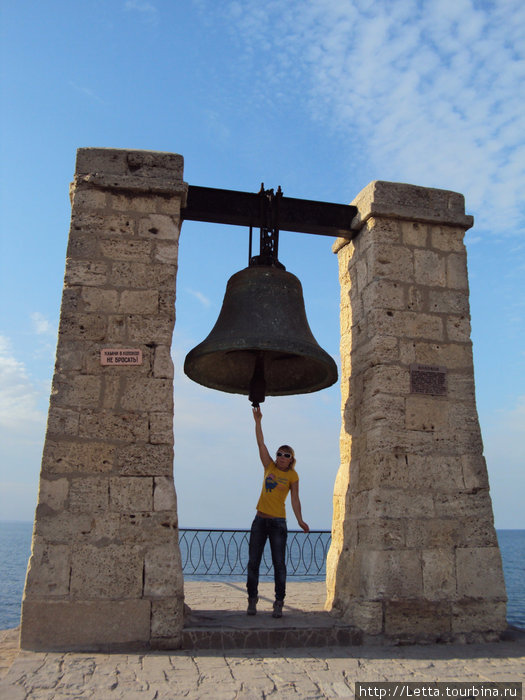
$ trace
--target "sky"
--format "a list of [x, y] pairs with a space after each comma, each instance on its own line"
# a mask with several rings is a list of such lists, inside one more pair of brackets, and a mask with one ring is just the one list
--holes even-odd
[[[387, 180], [462, 192], [476, 224], [466, 233], [477, 402], [497, 529], [525, 528], [525, 230], [525, 121], [524, 96], [525, 6], [521, 0], [222, 0], [47, 0], [4, 0], [0, 9], [1, 79], [0, 142], [0, 520], [33, 520], [56, 344], [70, 214], [68, 187], [73, 177], [77, 147], [105, 147], [156, 150], [184, 155], [184, 178], [189, 184], [251, 192], [281, 186], [285, 196], [348, 204], [372, 180]], [[185, 222], [181, 234], [173, 355], [175, 366], [174, 471], [181, 527], [249, 528], [260, 488], [260, 471], [248, 398], [205, 389], [187, 379], [182, 370], [185, 354], [206, 336], [217, 318], [228, 278], [247, 264], [248, 236], [244, 228]], [[339, 466], [340, 392], [337, 385], [312, 395], [267, 398], [262, 407], [265, 438], [271, 448], [287, 442], [295, 447], [304, 520], [314, 529], [331, 529], [333, 483]], [[339, 362], [339, 286], [332, 238], [282, 232], [279, 258], [302, 282], [308, 319], [319, 344]], [[297, 527], [291, 512], [289, 527]]]

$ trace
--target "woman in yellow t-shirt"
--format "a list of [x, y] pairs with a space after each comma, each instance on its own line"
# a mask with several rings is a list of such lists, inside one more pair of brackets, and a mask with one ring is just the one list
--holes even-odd
[[281, 617], [286, 587], [286, 548], [287, 530], [285, 504], [286, 497], [291, 491], [291, 504], [299, 525], [304, 532], [309, 532], [309, 526], [303, 521], [299, 496], [299, 478], [294, 468], [296, 462], [293, 449], [287, 445], [282, 445], [277, 451], [275, 461], [271, 457], [265, 444], [262, 429], [262, 413], [259, 407], [254, 407], [253, 411], [256, 438], [260, 457], [264, 470], [264, 479], [255, 517], [251, 527], [249, 546], [249, 558], [247, 576], [248, 606], [247, 615], [255, 615], [258, 595], [259, 568], [266, 541], [269, 538], [274, 571], [275, 589], [275, 601], [273, 605], [273, 617]]

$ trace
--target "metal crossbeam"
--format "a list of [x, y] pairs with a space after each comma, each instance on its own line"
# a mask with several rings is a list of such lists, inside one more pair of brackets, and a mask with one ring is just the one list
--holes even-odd
[[[261, 207], [261, 194], [189, 185], [187, 204], [181, 211], [183, 220], [189, 220], [261, 228], [267, 225], [267, 217]], [[283, 230], [351, 239], [358, 233], [351, 230], [351, 223], [358, 210], [355, 206], [286, 197], [282, 196], [278, 201], [278, 229]]]

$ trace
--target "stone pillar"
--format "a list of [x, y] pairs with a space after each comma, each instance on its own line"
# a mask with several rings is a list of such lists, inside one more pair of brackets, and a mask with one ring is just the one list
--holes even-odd
[[22, 607], [21, 646], [26, 649], [96, 650], [123, 647], [180, 647], [183, 609], [183, 581], [179, 547], [176, 498], [173, 480], [173, 368], [170, 351], [175, 314], [175, 290], [181, 205], [188, 189], [183, 180], [183, 157], [158, 152], [80, 148], [72, 191], [72, 219], [68, 246], [55, 368], [50, 403], [32, 545]]
[[334, 492], [333, 542], [327, 562], [328, 607], [363, 631], [365, 638], [402, 641], [474, 640], [495, 637], [506, 627], [506, 596], [476, 406], [471, 342], [466, 251], [463, 242], [465, 230], [472, 226], [472, 217], [464, 215], [464, 196], [452, 192], [379, 181], [369, 184], [353, 202], [359, 210], [353, 227], [360, 231], [352, 243], [339, 239], [334, 247], [339, 259], [341, 288], [342, 421], [341, 461]]

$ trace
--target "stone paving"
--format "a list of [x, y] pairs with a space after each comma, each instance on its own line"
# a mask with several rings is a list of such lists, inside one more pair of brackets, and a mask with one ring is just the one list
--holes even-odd
[[[354, 682], [402, 681], [426, 681], [511, 682], [522, 681], [525, 675], [525, 635], [516, 632], [506, 641], [491, 644], [398, 646], [337, 646], [290, 648], [168, 651], [135, 653], [36, 653], [17, 650], [17, 630], [0, 631], [0, 700], [53, 700], [80, 699], [171, 700], [175, 698], [254, 699], [277, 698], [354, 698]], [[192, 616], [213, 618], [212, 611], [242, 613], [246, 602], [243, 583], [185, 582], [186, 603], [192, 607]], [[284, 625], [285, 618], [297, 618], [296, 625], [306, 613], [321, 613], [325, 584], [290, 583], [282, 621], [271, 618], [271, 584], [262, 585], [257, 615], [251, 622], [268, 627], [276, 623]], [[243, 624], [250, 625], [250, 618], [245, 615]]]

